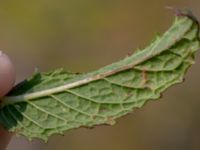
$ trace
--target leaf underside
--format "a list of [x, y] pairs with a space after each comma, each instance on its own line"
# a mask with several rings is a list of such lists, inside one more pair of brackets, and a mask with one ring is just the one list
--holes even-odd
[[189, 66], [194, 63], [194, 53], [199, 49], [200, 45], [198, 34], [199, 28], [197, 21], [192, 17], [185, 14], [176, 17], [174, 22], [170, 29], [161, 36], [156, 38], [149, 46], [120, 61], [90, 73], [82, 74], [75, 74], [66, 72], [61, 69], [47, 73], [37, 73], [32, 77], [23, 82], [14, 88], [3, 100], [0, 111], [0, 124], [10, 131], [27, 137], [28, 139], [37, 138], [47, 141], [52, 134], [63, 134], [63, 132], [72, 129], [82, 127], [92, 127], [96, 125], [105, 124], [111, 125], [115, 124], [115, 119], [131, 112], [135, 109], [143, 106], [146, 101], [158, 99], [163, 91], [167, 88], [175, 84], [183, 81], [184, 75]]

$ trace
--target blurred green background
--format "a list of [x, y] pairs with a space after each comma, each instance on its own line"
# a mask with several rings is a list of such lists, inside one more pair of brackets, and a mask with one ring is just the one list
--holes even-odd
[[[150, 42], [157, 32], [163, 32], [170, 26], [173, 19], [173, 12], [164, 8], [167, 6], [172, 6], [176, 8], [190, 8], [200, 20], [200, 0], [194, 0], [119, 0], [17, 0], [0, 0], [0, 48], [10, 56], [15, 64], [17, 72], [17, 80], [18, 82], [31, 75], [34, 71], [36, 67], [41, 71], [47, 71], [62, 67], [68, 70], [76, 72], [85, 72], [93, 70], [111, 63], [125, 57], [128, 53], [132, 53], [136, 48], [145, 46]], [[144, 107], [125, 117], [118, 120], [118, 124], [112, 127], [102, 126], [92, 130], [86, 129], [81, 129], [69, 131], [63, 136], [52, 136], [47, 144], [36, 140], [29, 142], [22, 137], [13, 137], [13, 138], [7, 150], [68, 150], [200, 150], [200, 104], [199, 97], [200, 81], [199, 83], [200, 72], [199, 68], [200, 62], [200, 55], [198, 51], [197, 58], [197, 62], [186, 75], [186, 82], [182, 84], [174, 86], [164, 93], [164, 97], [159, 101], [150, 102]]]

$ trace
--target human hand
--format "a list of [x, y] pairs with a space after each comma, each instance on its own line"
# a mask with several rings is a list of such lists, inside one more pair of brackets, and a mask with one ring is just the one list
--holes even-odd
[[[7, 55], [0, 51], [0, 97], [2, 97], [8, 93], [12, 88], [15, 82], [15, 70], [13, 65], [11, 61]], [[1, 127], [0, 128], [0, 150], [5, 150], [12, 136], [12, 134], [11, 134], [6, 131]]]

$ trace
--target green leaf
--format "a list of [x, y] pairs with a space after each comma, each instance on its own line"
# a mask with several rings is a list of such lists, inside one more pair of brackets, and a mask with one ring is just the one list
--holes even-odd
[[120, 61], [100, 69], [96, 71], [84, 74], [75, 74], [63, 71], [62, 69], [47, 73], [37, 73], [32, 77], [23, 82], [14, 88], [3, 100], [0, 111], [0, 123], [8, 130], [27, 137], [28, 139], [39, 138], [47, 141], [49, 136], [53, 134], [62, 133], [68, 130], [81, 127], [92, 127], [96, 125], [105, 124], [114, 125], [116, 119], [126, 114], [131, 112], [135, 109], [143, 106], [146, 101], [158, 99], [163, 91], [170, 86], [183, 81], [184, 75], [189, 66], [194, 63], [194, 52], [198, 50], [200, 46], [198, 34], [199, 29], [198, 22], [192, 17], [186, 14], [180, 14], [176, 18], [174, 23], [168, 31], [164, 33], [161, 37], [157, 37], [147, 48], [140, 50]]

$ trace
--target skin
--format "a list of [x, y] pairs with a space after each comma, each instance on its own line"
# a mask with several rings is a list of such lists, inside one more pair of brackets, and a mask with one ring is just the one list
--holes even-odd
[[[15, 82], [15, 70], [13, 64], [7, 55], [0, 51], [0, 98], [6, 95], [12, 88]], [[0, 150], [5, 150], [12, 136], [12, 134], [7, 132], [7, 131], [2, 128], [4, 127], [0, 127]]]

